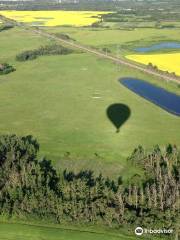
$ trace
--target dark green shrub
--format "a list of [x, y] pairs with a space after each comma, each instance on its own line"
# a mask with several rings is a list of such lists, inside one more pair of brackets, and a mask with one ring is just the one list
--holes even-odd
[[13, 28], [13, 25], [4, 25], [0, 26], [0, 32], [6, 30]]
[[15, 71], [15, 68], [12, 66], [6, 63], [2, 63], [4, 64], [0, 64], [0, 75], [8, 74], [9, 73]]
[[19, 61], [23, 61], [32, 60], [38, 57], [37, 56], [34, 52], [35, 51], [27, 51], [23, 52], [16, 56], [16, 60]]

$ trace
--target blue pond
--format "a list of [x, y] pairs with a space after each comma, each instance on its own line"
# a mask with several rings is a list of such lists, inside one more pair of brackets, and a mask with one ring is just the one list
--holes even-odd
[[134, 49], [137, 53], [138, 52], [144, 53], [158, 50], [169, 49], [180, 49], [180, 43], [176, 42], [162, 42], [164, 43], [155, 44], [151, 46], [147, 47], [142, 47], [136, 48]]
[[180, 116], [180, 96], [177, 95], [167, 91], [159, 87], [157, 87], [149, 83], [142, 80], [131, 78], [124, 78], [119, 80], [121, 84], [122, 84], [132, 91], [144, 98], [157, 105], [167, 111], [175, 115]]

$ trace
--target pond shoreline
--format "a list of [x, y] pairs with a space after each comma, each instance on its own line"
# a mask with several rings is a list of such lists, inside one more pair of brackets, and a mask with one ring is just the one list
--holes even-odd
[[180, 50], [180, 42], [162, 42], [160, 43], [154, 44], [150, 46], [142, 47], [138, 47], [134, 49], [135, 52], [144, 53], [154, 52], [160, 50], [168, 50], [166, 49], [173, 50]]
[[170, 92], [162, 88], [156, 86], [145, 81], [139, 79], [129, 78], [121, 78], [123, 79], [119, 79], [119, 82], [133, 92], [138, 95], [158, 106], [170, 113], [177, 116], [180, 116], [180, 96]]

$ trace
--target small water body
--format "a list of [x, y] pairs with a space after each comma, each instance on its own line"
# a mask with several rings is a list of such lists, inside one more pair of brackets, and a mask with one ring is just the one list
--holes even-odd
[[148, 47], [140, 47], [133, 49], [137, 52], [144, 53], [160, 50], [169, 49], [180, 49], [180, 43], [176, 42], [162, 42], [164, 43], [160, 43], [152, 45]]
[[164, 88], [157, 87], [154, 85], [149, 83], [142, 80], [131, 78], [124, 78], [119, 80], [121, 84], [122, 84], [129, 89], [140, 96], [146, 99], [160, 107], [168, 112], [177, 116], [180, 116], [180, 96], [177, 95], [163, 89]]

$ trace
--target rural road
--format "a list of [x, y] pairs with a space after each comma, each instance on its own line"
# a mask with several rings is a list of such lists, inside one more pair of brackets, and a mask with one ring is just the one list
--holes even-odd
[[125, 60], [114, 56], [108, 53], [100, 52], [102, 51], [98, 50], [83, 45], [79, 43], [75, 43], [71, 41], [62, 39], [62, 38], [55, 36], [54, 34], [48, 33], [40, 29], [33, 29], [35, 28], [29, 26], [22, 23], [19, 23], [13, 20], [5, 18], [5, 17], [0, 15], [0, 19], [5, 20], [11, 23], [15, 23], [18, 26], [24, 29], [48, 38], [51, 39], [53, 39], [64, 44], [64, 45], [72, 47], [95, 55], [102, 58], [110, 60], [117, 64], [124, 65], [131, 68], [132, 69], [138, 70], [145, 73], [156, 76], [167, 81], [172, 81], [178, 83], [180, 83], [180, 79], [179, 77], [177, 78], [169, 76], [162, 72], [158, 72], [151, 69], [149, 69], [146, 67], [140, 66], [135, 64], [135, 63], [128, 61], [130, 60]]
[[157, 72], [142, 66], [139, 66], [135, 64], [125, 60], [106, 53], [101, 52], [100, 50], [96, 50], [92, 48], [75, 43], [68, 40], [65, 40], [52, 34], [44, 32], [45, 31], [39, 30], [33, 30], [33, 32], [34, 32], [45, 37], [47, 37], [58, 41], [64, 44], [72, 47], [95, 55], [102, 58], [111, 60], [117, 64], [124, 65], [133, 69], [135, 69], [141, 71], [145, 73], [159, 77], [167, 81], [173, 81], [177, 83], [180, 83], [180, 79], [171, 77], [166, 75], [162, 73], [159, 73]]

